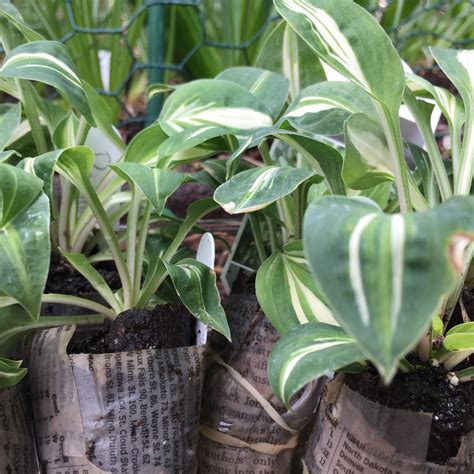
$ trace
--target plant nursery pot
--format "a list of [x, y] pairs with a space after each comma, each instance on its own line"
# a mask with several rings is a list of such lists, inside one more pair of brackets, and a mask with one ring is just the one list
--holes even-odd
[[209, 357], [218, 363], [207, 371], [205, 384], [200, 428], [199, 449], [199, 464], [200, 472], [208, 474], [217, 473], [272, 473], [276, 474], [289, 472], [298, 439], [298, 431], [312, 420], [322, 387], [322, 381], [313, 384], [300, 394], [290, 411], [281, 405], [274, 395], [267, 378], [267, 364], [271, 349], [278, 338], [278, 334], [260, 310], [255, 297], [232, 294], [226, 306], [226, 312], [233, 337], [233, 353], [226, 364], [218, 355]]
[[[461, 437], [458, 452], [442, 464], [426, 461], [433, 428], [434, 417], [432, 413], [391, 408], [367, 398], [357, 391], [352, 390], [345, 377], [341, 375], [327, 385], [308, 443], [304, 461], [306, 473], [376, 473], [390, 474], [431, 473], [436, 474], [473, 473], [474, 434], [472, 430]], [[451, 441], [449, 434], [444, 438], [447, 443]], [[472, 418], [472, 413], [466, 413], [466, 417]]]
[[7, 474], [33, 474], [39, 472], [39, 466], [36, 451], [32, 420], [28, 395], [27, 381], [25, 379], [17, 385], [9, 388], [0, 390], [0, 472]]
[[[44, 472], [58, 474], [78, 472], [97, 473], [194, 473], [197, 469], [196, 452], [202, 388], [207, 350], [206, 345], [193, 345], [188, 347], [150, 348], [139, 350], [130, 350], [137, 337], [123, 324], [117, 332], [94, 338], [87, 335], [71, 342], [75, 331], [74, 326], [51, 329], [36, 334], [32, 339], [29, 366], [35, 432], [39, 459]], [[92, 352], [105, 341], [109, 344], [119, 344], [122, 350], [105, 353], [72, 353], [84, 347], [92, 347]], [[146, 329], [152, 330], [152, 322]], [[77, 346], [68, 351], [68, 346]]]

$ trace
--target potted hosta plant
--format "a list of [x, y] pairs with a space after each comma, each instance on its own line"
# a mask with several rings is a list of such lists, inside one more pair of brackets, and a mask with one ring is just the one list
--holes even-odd
[[[349, 188], [363, 189], [385, 181], [395, 182], [398, 197], [384, 211], [371, 200], [358, 197], [329, 196], [318, 199], [307, 210], [304, 223], [304, 251], [311, 267], [315, 282], [339, 326], [312, 323], [296, 327], [285, 333], [274, 349], [269, 364], [270, 380], [279, 397], [287, 403], [292, 394], [309, 381], [331, 371], [352, 374], [338, 377], [328, 387], [310, 439], [305, 460], [310, 472], [348, 470], [374, 472], [470, 472], [472, 468], [472, 401], [469, 390], [473, 371], [468, 361], [473, 349], [471, 316], [464, 314], [465, 322], [451, 321], [454, 304], [459, 297], [464, 278], [471, 263], [474, 234], [474, 200], [469, 195], [472, 185], [473, 161], [473, 69], [470, 52], [431, 48], [431, 54], [459, 92], [459, 98], [412, 75], [405, 77], [399, 57], [384, 32], [369, 14], [350, 1], [276, 0], [277, 9], [320, 58], [349, 79], [360, 94], [369, 94], [377, 115], [354, 113], [345, 122], [345, 154], [342, 175]], [[413, 171], [406, 165], [397, 112], [403, 101], [410, 109], [424, 138], [426, 151], [409, 146], [416, 167]], [[451, 178], [429, 126], [432, 105], [424, 100], [427, 96], [437, 102], [447, 120], [451, 137]]]

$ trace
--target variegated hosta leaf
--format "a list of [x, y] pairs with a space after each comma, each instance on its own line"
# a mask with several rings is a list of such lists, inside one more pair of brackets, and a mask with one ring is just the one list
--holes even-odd
[[404, 88], [404, 75], [402, 63], [390, 39], [371, 14], [350, 0], [275, 0], [276, 7], [279, 12], [305, 41], [316, 51], [321, 59], [342, 74], [360, 86], [373, 96], [386, 105], [392, 114], [398, 117], [398, 109], [400, 105]]
[[110, 166], [114, 171], [131, 184], [137, 185], [143, 192], [153, 206], [157, 213], [161, 215], [167, 200], [181, 184], [189, 179], [185, 174], [163, 169], [149, 167], [134, 163], [118, 163]]
[[165, 262], [164, 263], [170, 276], [176, 291], [182, 302], [191, 313], [204, 324], [216, 330], [230, 340], [231, 339], [230, 332], [225, 313], [220, 303], [220, 299], [219, 292], [216, 286], [216, 274], [206, 265], [193, 259], [185, 259], [176, 264]]
[[354, 189], [368, 189], [380, 183], [388, 181], [395, 181], [395, 175], [386, 138], [383, 130], [377, 121], [362, 113], [358, 113], [351, 116], [345, 123], [345, 131], [346, 151], [343, 166], [342, 176], [347, 186]]
[[3, 151], [5, 147], [9, 142], [14, 132], [20, 124], [21, 118], [21, 105], [22, 104], [18, 103], [13, 105], [2, 105], [0, 109], [0, 151]]
[[287, 120], [297, 129], [324, 135], [338, 135], [343, 133], [345, 120], [354, 113], [362, 112], [372, 117], [376, 115], [371, 98], [366, 92], [359, 87], [349, 82], [327, 81], [306, 88], [293, 102], [285, 113], [281, 120]]
[[264, 42], [259, 48], [259, 53], [255, 63], [258, 67], [284, 75], [290, 81], [290, 98], [295, 98], [301, 89], [318, 82], [327, 80], [322, 66], [311, 49], [289, 26], [285, 21], [280, 21], [279, 23], [267, 37]]
[[227, 128], [231, 130], [250, 130], [271, 126], [273, 122], [268, 108], [242, 86], [223, 80], [214, 79], [212, 80], [197, 80], [179, 87], [165, 102], [159, 121], [164, 131], [170, 136], [187, 128], [212, 125]]
[[443, 345], [446, 349], [451, 351], [470, 350], [474, 350], [474, 322], [470, 322], [466, 323], [463, 323], [453, 327], [447, 332], [445, 337], [443, 341]]
[[265, 104], [275, 120], [280, 113], [287, 99], [289, 90], [289, 83], [288, 79], [281, 75], [270, 71], [252, 67], [233, 67], [225, 70], [215, 77], [218, 79], [228, 81], [242, 86], [254, 96], [259, 99], [261, 103]]
[[42, 82], [53, 86], [65, 96], [69, 101], [87, 120], [91, 125], [95, 126], [95, 122], [81, 81], [77, 73], [74, 65], [65, 46], [61, 43], [54, 41], [35, 41], [18, 46], [7, 54], [0, 70], [0, 77], [23, 79]]
[[285, 333], [273, 348], [269, 361], [269, 379], [274, 392], [285, 404], [289, 403], [291, 396], [306, 384], [315, 379], [352, 363], [366, 359], [365, 355], [353, 339], [349, 337], [343, 329], [335, 326], [314, 322], [298, 326]]
[[239, 173], [217, 188], [214, 194], [214, 198], [229, 214], [233, 214], [256, 211], [265, 207], [279, 199], [291, 193], [302, 183], [315, 174], [313, 171], [299, 168], [271, 166], [264, 166]]
[[360, 345], [386, 381], [390, 381], [396, 370], [398, 361], [417, 341], [456, 282], [463, 263], [465, 246], [474, 238], [474, 198], [453, 198], [432, 210], [402, 215], [386, 215], [372, 202], [363, 198], [326, 197], [312, 204], [306, 213], [304, 223], [304, 249], [318, 285], [335, 317], [342, 326]]
[[298, 240], [285, 245], [281, 251], [277, 251], [266, 260], [258, 270], [256, 280], [256, 293], [259, 303], [266, 315], [281, 335], [295, 326], [311, 322], [321, 322], [334, 325], [338, 325], [331, 312], [324, 302], [309, 269], [307, 261], [303, 253], [302, 241]]
[[22, 305], [32, 320], [36, 320], [39, 316], [41, 297], [47, 277], [50, 256], [49, 219], [49, 203], [47, 197], [41, 193], [42, 182], [37, 178], [21, 170], [5, 164], [0, 164], [0, 186], [2, 213], [0, 224], [0, 292], [13, 298]]

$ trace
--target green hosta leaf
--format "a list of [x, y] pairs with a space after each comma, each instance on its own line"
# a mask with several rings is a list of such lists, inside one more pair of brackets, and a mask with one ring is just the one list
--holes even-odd
[[93, 151], [89, 147], [84, 146], [73, 147], [69, 153], [62, 153], [57, 159], [57, 171], [68, 179], [77, 188], [85, 194], [91, 189], [90, 176], [94, 161], [95, 156]]
[[474, 50], [458, 50], [430, 47], [430, 51], [436, 61], [443, 71], [455, 86], [459, 92], [466, 106], [473, 103], [474, 99]]
[[417, 341], [457, 281], [464, 256], [464, 249], [468, 242], [474, 239], [474, 198], [453, 198], [430, 211], [401, 215], [386, 215], [372, 202], [363, 198], [326, 197], [312, 204], [305, 215], [304, 226], [304, 248], [317, 283], [335, 317], [345, 330], [359, 343], [387, 382], [395, 373], [398, 361]]
[[0, 357], [0, 390], [17, 384], [25, 376], [27, 372], [27, 368], [21, 368], [22, 361], [16, 361], [3, 358]]
[[87, 120], [91, 125], [95, 125], [91, 110], [81, 81], [70, 58], [66, 47], [61, 43], [54, 41], [36, 41], [18, 46], [7, 54], [0, 70], [0, 77], [23, 79], [42, 82], [53, 86], [65, 96], [69, 101]]
[[287, 99], [289, 90], [289, 81], [284, 76], [270, 71], [252, 67], [236, 67], [227, 69], [216, 76], [216, 79], [232, 82], [245, 88], [262, 103], [266, 105], [270, 113], [274, 119], [279, 115]]
[[453, 327], [453, 328], [448, 331], [443, 341], [443, 345], [446, 349], [451, 351], [468, 350], [474, 350], [474, 322], [470, 322], [466, 323], [463, 323]]
[[345, 120], [352, 114], [360, 112], [372, 116], [377, 116], [370, 96], [358, 86], [348, 82], [329, 81], [331, 82], [322, 82], [309, 87], [302, 91], [287, 110], [281, 120], [288, 120], [293, 127], [300, 130], [325, 135], [338, 135], [343, 133]]
[[289, 26], [285, 21], [281, 21], [268, 36], [259, 48], [258, 56], [255, 63], [258, 67], [284, 75], [290, 82], [290, 95], [292, 99], [298, 94], [301, 89], [315, 83], [326, 80], [324, 69], [312, 51], [307, 45]]
[[123, 162], [136, 163], [147, 165], [153, 165], [156, 161], [158, 157], [157, 150], [168, 137], [163, 131], [161, 125], [157, 124], [153, 124], [137, 134], [128, 145], [125, 151]]
[[0, 163], [15, 165], [21, 157], [19, 153], [14, 150], [10, 150], [6, 151], [0, 152]]
[[170, 136], [187, 128], [213, 125], [234, 130], [249, 130], [272, 126], [273, 122], [267, 107], [263, 104], [253, 95], [241, 86], [222, 80], [214, 79], [212, 80], [198, 80], [182, 86], [173, 93], [165, 103], [159, 121], [164, 131]]
[[346, 151], [342, 174], [345, 184], [354, 189], [368, 189], [380, 183], [388, 181], [395, 181], [395, 176], [388, 146], [384, 132], [378, 122], [364, 114], [360, 113], [352, 115], [346, 122], [345, 127]]
[[[50, 241], [49, 232], [50, 218], [49, 203], [47, 198], [43, 193], [32, 203], [30, 199], [33, 193], [29, 194], [19, 185], [16, 191], [10, 186], [9, 202], [11, 206], [7, 218], [4, 212], [3, 221], [0, 225], [0, 292], [13, 298], [24, 307], [32, 320], [36, 320], [39, 316], [41, 297], [47, 277], [50, 255]], [[38, 182], [40, 187], [36, 189], [36, 197], [41, 189], [41, 181], [36, 178], [17, 169], [17, 173], [22, 173], [24, 182]], [[0, 165], [0, 177], [4, 178], [3, 167], [9, 165]], [[5, 194], [3, 194], [3, 204], [5, 213]], [[1, 188], [4, 193], [5, 189], [2, 184]], [[3, 184], [6, 179], [2, 179]]]
[[9, 142], [14, 132], [20, 124], [21, 118], [21, 105], [22, 104], [18, 103], [11, 106], [2, 105], [0, 109], [0, 151], [3, 151], [5, 147]]
[[164, 262], [171, 278], [176, 291], [182, 302], [195, 317], [205, 324], [223, 334], [226, 338], [230, 340], [230, 332], [224, 311], [220, 303], [220, 299], [219, 292], [216, 286], [216, 274], [204, 264], [192, 259], [186, 259], [176, 264]]
[[371, 14], [350, 0], [275, 0], [276, 8], [301, 37], [316, 51], [321, 59], [386, 105], [393, 115], [397, 116], [404, 88], [404, 73], [401, 61], [389, 38]]
[[284, 246], [282, 250], [276, 252], [267, 259], [258, 270], [256, 280], [256, 293], [259, 303], [266, 315], [281, 335], [295, 326], [311, 322], [320, 322], [337, 325], [332, 313], [323, 301], [312, 276], [302, 249], [302, 241], [295, 241]]
[[86, 257], [82, 254], [62, 252], [64, 256], [73, 267], [87, 279], [92, 286], [114, 310], [117, 315], [121, 312], [121, 307], [113, 292], [102, 276], [88, 261]]
[[75, 114], [68, 114], [57, 124], [52, 135], [54, 145], [58, 148], [65, 148], [74, 146], [76, 143], [76, 136], [78, 131], [79, 125], [79, 120]]
[[143, 192], [151, 203], [158, 214], [161, 215], [167, 200], [181, 184], [190, 179], [185, 174], [163, 169], [149, 167], [134, 163], [120, 163], [109, 166], [118, 174], [131, 184], [137, 185]]
[[252, 212], [263, 208], [275, 201], [291, 193], [303, 182], [315, 174], [313, 171], [288, 167], [268, 166], [264, 166], [242, 172], [234, 176], [228, 181], [217, 188], [214, 194], [214, 198], [228, 213], [233, 214], [248, 212]]
[[30, 206], [40, 193], [43, 185], [42, 181], [36, 177], [29, 174], [15, 167], [5, 164], [0, 164], [0, 225], [5, 225], [18, 216]]
[[353, 339], [348, 336], [342, 328], [321, 323], [309, 323], [304, 325], [298, 326], [285, 333], [272, 350], [269, 361], [269, 379], [274, 392], [285, 404], [289, 403], [291, 396], [306, 384], [319, 377], [348, 365], [365, 359], [365, 355]]

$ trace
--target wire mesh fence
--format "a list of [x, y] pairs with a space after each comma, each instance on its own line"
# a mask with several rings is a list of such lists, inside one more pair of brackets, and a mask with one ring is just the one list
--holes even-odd
[[[159, 99], [147, 105], [144, 93], [147, 85], [155, 82], [178, 83], [197, 78], [213, 77], [227, 67], [253, 64], [260, 43], [279, 20], [271, 0], [53, 0], [46, 2], [22, 0], [15, 3], [25, 19], [47, 39], [59, 40], [67, 45], [83, 77], [107, 98], [119, 125], [144, 121], [153, 118], [158, 114], [160, 106]], [[431, 44], [456, 48], [473, 48], [474, 41], [474, 0], [422, 0], [400, 1], [360, 0], [359, 3], [373, 13], [390, 36], [405, 61], [417, 70], [432, 71], [432, 66], [426, 54], [426, 47]]]

